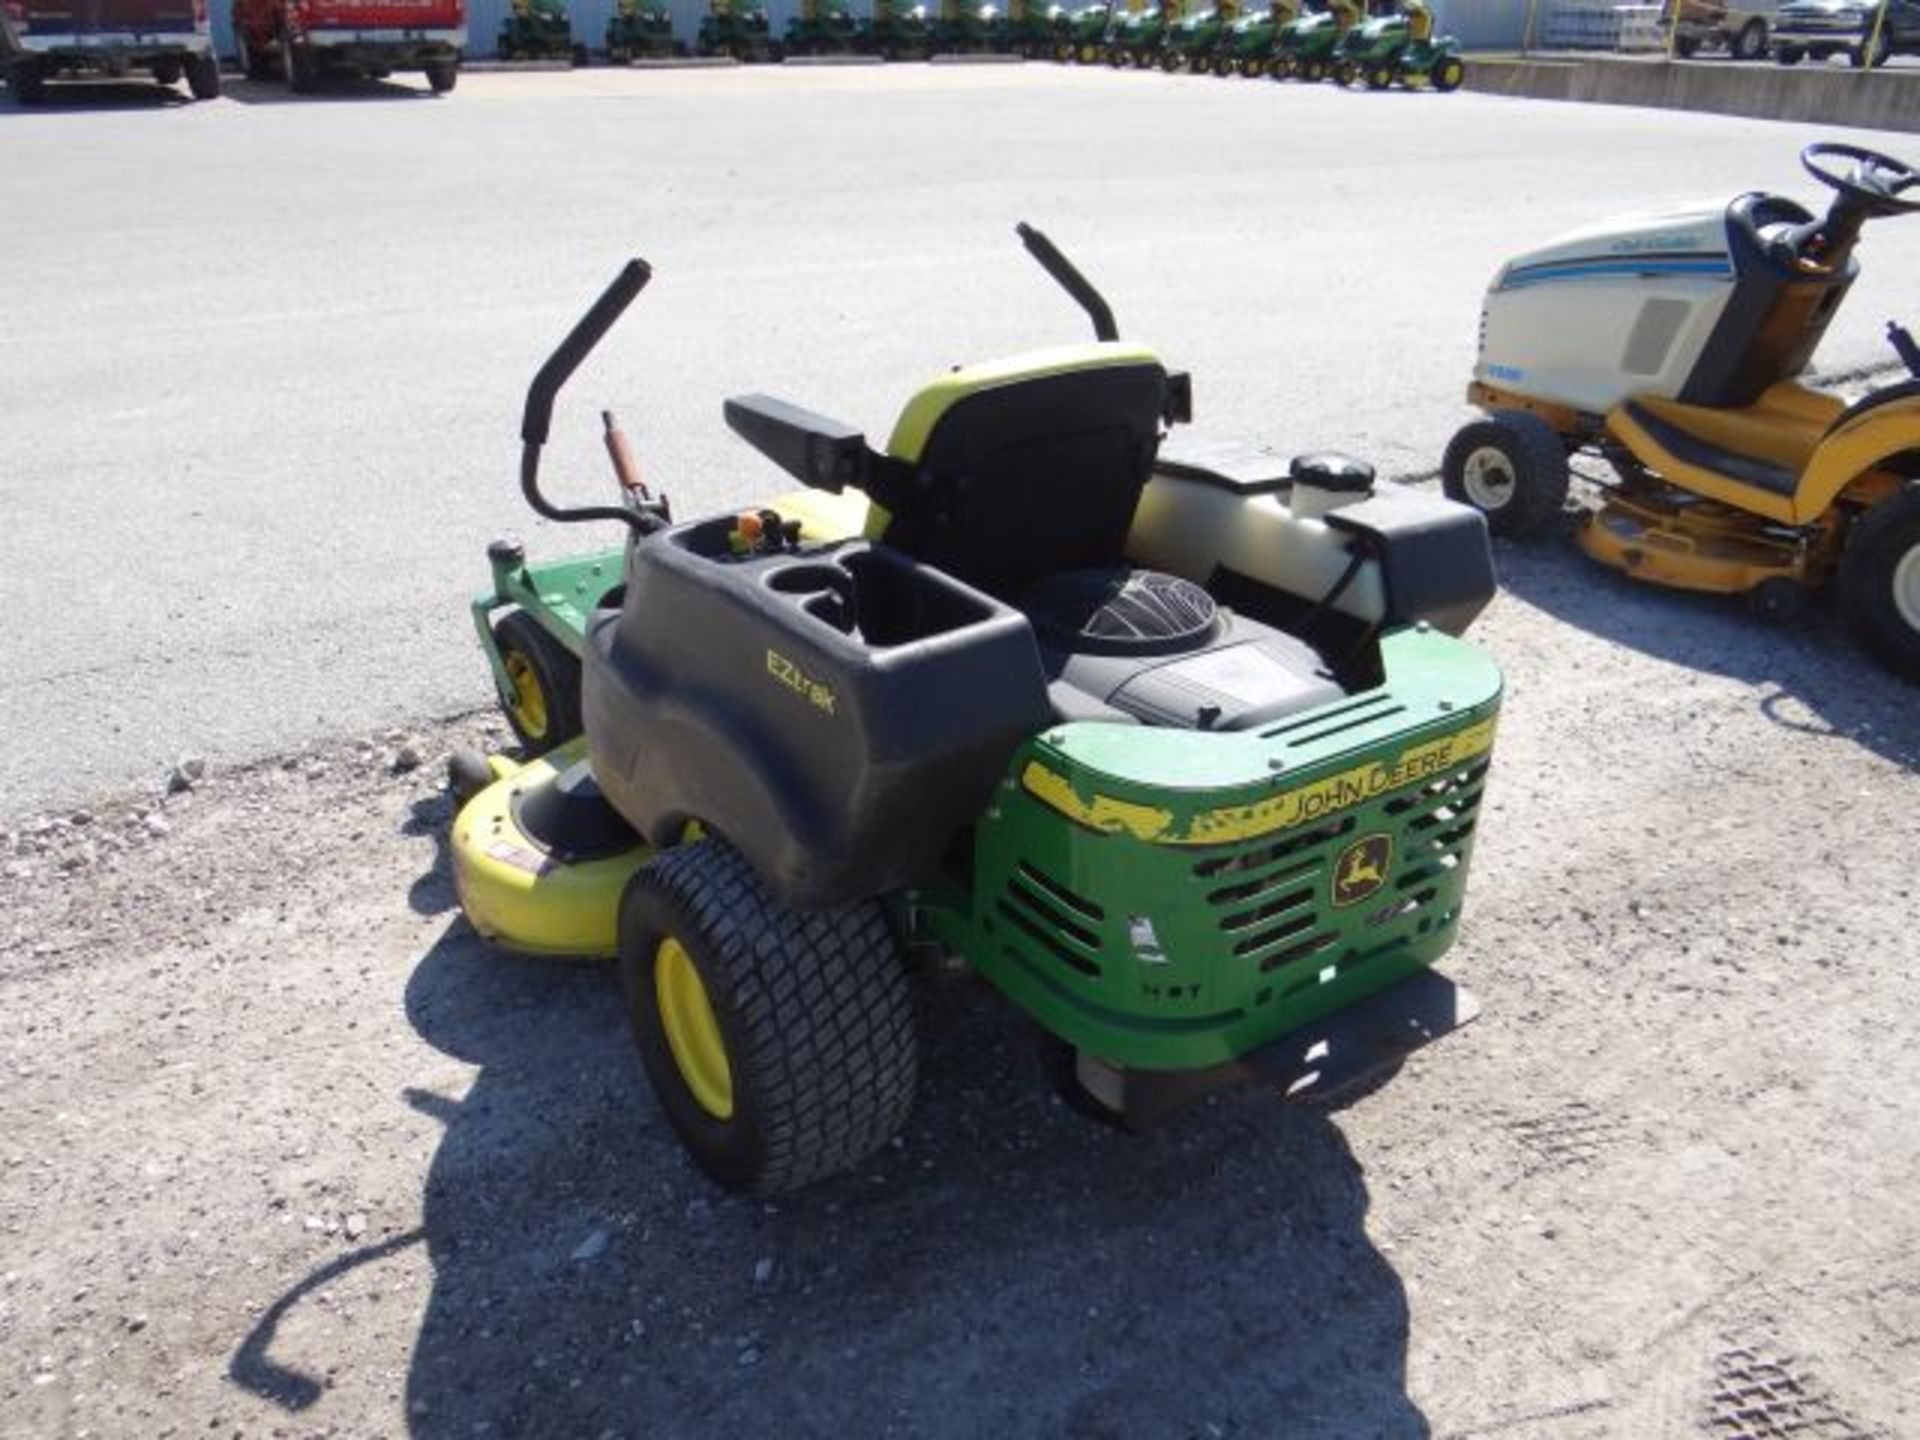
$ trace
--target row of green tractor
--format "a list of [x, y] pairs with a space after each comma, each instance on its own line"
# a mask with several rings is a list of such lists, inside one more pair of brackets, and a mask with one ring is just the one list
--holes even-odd
[[[1112, 0], [1075, 9], [1038, 0], [1009, 0], [1005, 8], [976, 0], [872, 0], [870, 15], [856, 18], [849, 0], [806, 0], [777, 37], [759, 0], [711, 0], [694, 47], [698, 54], [764, 63], [790, 56], [870, 54], [890, 59], [925, 59], [935, 54], [998, 53], [1089, 64], [1341, 83], [1454, 90], [1466, 73], [1457, 40], [1437, 34], [1426, 0], [1371, 0], [1385, 9], [1369, 16], [1362, 0], [1270, 0], [1264, 7], [1243, 9], [1239, 0], [1217, 0], [1209, 7], [1188, 9], [1187, 0]], [[584, 60], [583, 48], [574, 44], [564, 0], [516, 0], [499, 42], [503, 58]], [[684, 54], [663, 0], [620, 0], [605, 32], [608, 58], [616, 63]]]
[[1130, 0], [1130, 8], [1094, 4], [1068, 17], [1066, 37], [1055, 48], [1055, 58], [1079, 63], [1292, 80], [1322, 81], [1384, 89], [1396, 84], [1451, 92], [1466, 75], [1459, 44], [1453, 37], [1436, 35], [1432, 12], [1423, 0], [1389, 0], [1380, 13], [1368, 14], [1361, 0], [1274, 0], [1263, 7], [1243, 10], [1236, 0], [1217, 0], [1211, 7], [1189, 10], [1183, 0]]

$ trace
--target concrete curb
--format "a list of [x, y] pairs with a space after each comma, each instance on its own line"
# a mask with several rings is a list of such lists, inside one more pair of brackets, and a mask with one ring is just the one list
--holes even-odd
[[832, 54], [812, 56], [791, 55], [784, 57], [781, 63], [788, 67], [827, 68], [846, 66], [877, 66], [889, 63], [881, 55], [857, 54]]
[[521, 61], [485, 60], [463, 60], [460, 65], [463, 71], [471, 73], [512, 73], [567, 72], [578, 67], [566, 60]]
[[1511, 59], [1470, 57], [1464, 84], [1470, 90], [1518, 97], [1702, 111], [1783, 121], [1811, 121], [1842, 126], [1920, 132], [1920, 72], [1858, 72], [1820, 66], [1787, 68], [1776, 64], [1713, 64], [1599, 57], [1572, 59]]
[[612, 65], [608, 68], [625, 68], [637, 70], [660, 70], [737, 68], [743, 63], [733, 56], [689, 56], [685, 57], [658, 57], [636, 58], [628, 61], [623, 65]]
[[1005, 64], [1017, 65], [1026, 63], [1026, 56], [990, 52], [980, 53], [965, 53], [947, 52], [934, 54], [928, 57], [928, 63], [939, 65], [982, 65]]

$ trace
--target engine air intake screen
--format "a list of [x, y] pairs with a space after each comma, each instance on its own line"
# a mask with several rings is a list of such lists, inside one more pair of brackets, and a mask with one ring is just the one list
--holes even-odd
[[1219, 626], [1216, 603], [1204, 588], [1183, 578], [1146, 570], [1078, 570], [1042, 581], [1027, 593], [1023, 607], [1040, 631], [1043, 641], [1057, 648], [1085, 653], [1130, 654], [1168, 654], [1191, 649], [1210, 641]]

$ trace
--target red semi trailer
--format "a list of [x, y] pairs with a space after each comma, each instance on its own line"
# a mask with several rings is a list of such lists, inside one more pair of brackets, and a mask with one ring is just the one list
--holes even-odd
[[19, 104], [42, 104], [47, 81], [67, 76], [100, 74], [119, 78], [143, 70], [168, 87], [185, 78], [195, 99], [211, 99], [220, 93], [220, 71], [211, 36], [207, 0], [0, 0], [0, 55], [5, 56], [8, 85]]
[[241, 62], [250, 80], [284, 78], [296, 92], [312, 91], [327, 72], [351, 72], [378, 79], [400, 70], [421, 70], [435, 93], [453, 90], [467, 34], [465, 0], [234, 0], [234, 24]]

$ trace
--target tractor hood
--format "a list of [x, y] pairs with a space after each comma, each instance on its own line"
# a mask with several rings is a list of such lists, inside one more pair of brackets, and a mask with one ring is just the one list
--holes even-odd
[[1495, 290], [1612, 268], [1639, 273], [1730, 273], [1727, 224], [1728, 202], [1619, 216], [1568, 233], [1536, 249], [1510, 259], [1495, 278]]

